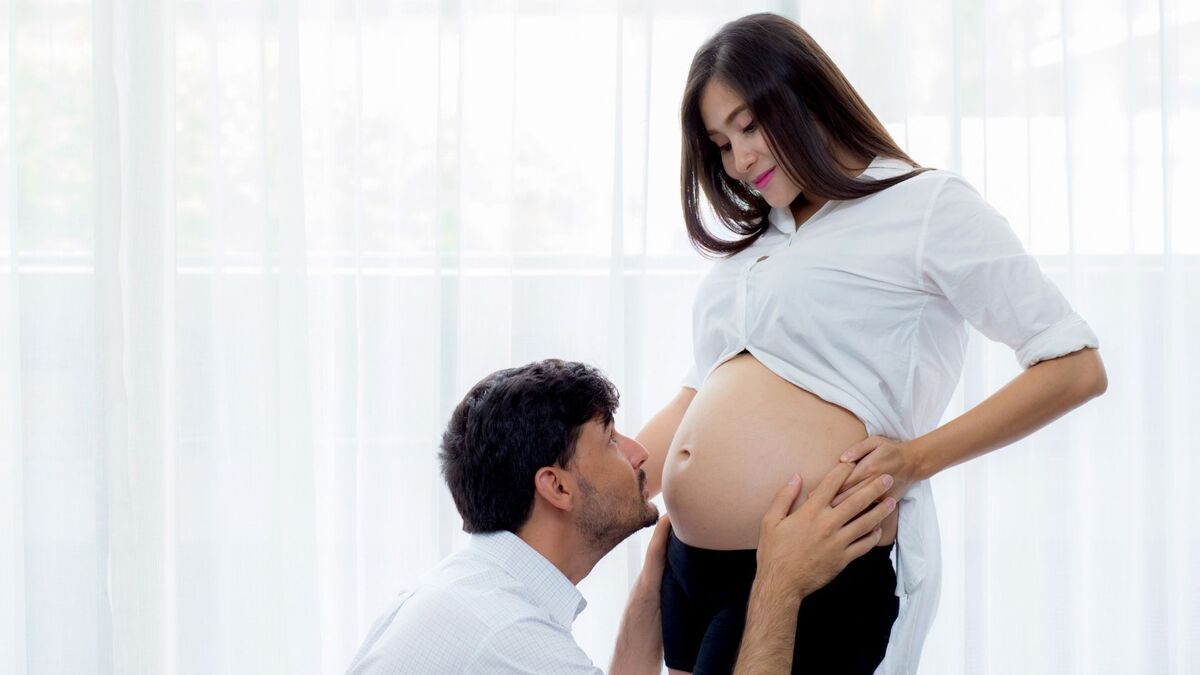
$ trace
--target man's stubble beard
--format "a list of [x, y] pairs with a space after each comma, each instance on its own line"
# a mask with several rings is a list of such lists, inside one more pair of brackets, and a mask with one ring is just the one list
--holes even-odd
[[638, 505], [635, 510], [631, 507], [633, 500], [610, 493], [604, 493], [596, 489], [591, 483], [580, 475], [579, 481], [583, 502], [583, 508], [577, 521], [577, 526], [589, 546], [604, 555], [609, 552], [634, 532], [656, 524], [659, 514], [656, 506], [641, 498], [645, 472], [639, 472], [638, 495]]

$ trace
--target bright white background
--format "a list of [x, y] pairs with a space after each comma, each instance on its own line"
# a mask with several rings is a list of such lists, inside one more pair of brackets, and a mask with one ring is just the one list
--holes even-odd
[[[922, 164], [961, 171], [995, 204], [1101, 338], [1109, 393], [1024, 442], [935, 478], [946, 568], [940, 613], [926, 646], [921, 673], [1194, 673], [1200, 660], [1200, 505], [1193, 422], [1200, 413], [1200, 187], [1200, 14], [1199, 0], [933, 0], [821, 2], [281, 0], [0, 0], [0, 674], [341, 673], [367, 627], [392, 596], [465, 541], [435, 463], [436, 442], [452, 404], [486, 372], [550, 355], [599, 364], [623, 391], [618, 423], [632, 433], [673, 394], [690, 358], [691, 296], [707, 264], [688, 247], [678, 209], [678, 99], [693, 50], [724, 21], [766, 8], [799, 20], [825, 47], [901, 144]], [[591, 605], [576, 624], [576, 636], [600, 666], [607, 664], [625, 589], [639, 566], [644, 534], [608, 556], [581, 586]], [[1002, 385], [1017, 371], [1012, 354], [975, 336], [952, 416]]]

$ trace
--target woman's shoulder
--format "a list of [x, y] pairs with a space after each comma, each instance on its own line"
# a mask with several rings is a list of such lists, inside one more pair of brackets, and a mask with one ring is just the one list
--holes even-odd
[[913, 176], [881, 191], [877, 195], [900, 201], [914, 207], [935, 212], [948, 208], [979, 208], [987, 204], [982, 195], [962, 174], [955, 171], [933, 167], [913, 167], [904, 160], [887, 159], [874, 177], [878, 179], [899, 176], [916, 170]]
[[936, 190], [948, 181], [953, 181], [970, 186], [962, 175], [952, 170], [910, 164], [906, 159], [878, 157], [868, 168], [864, 176], [877, 180], [884, 180], [902, 176], [909, 173], [914, 175], [886, 189], [906, 188], [910, 190]]
[[890, 213], [898, 215], [897, 209], [904, 212], [923, 212], [948, 181], [961, 179], [958, 175], [952, 172], [935, 168], [915, 167], [904, 160], [889, 158], [877, 158], [859, 179], [877, 181], [895, 179], [911, 173], [912, 175], [899, 182], [884, 188], [866, 197], [851, 201], [868, 210], [885, 209]]
[[[956, 226], [964, 221], [980, 219], [997, 220], [1000, 216], [979, 191], [961, 174], [955, 171], [937, 168], [915, 167], [902, 160], [889, 160], [885, 163], [873, 163], [873, 177], [880, 179], [893, 178], [916, 170], [912, 176], [862, 199], [848, 202], [848, 212], [875, 222], [887, 222], [892, 232], [907, 232], [922, 238], [927, 231]], [[903, 224], [911, 225], [911, 229], [899, 228]]]

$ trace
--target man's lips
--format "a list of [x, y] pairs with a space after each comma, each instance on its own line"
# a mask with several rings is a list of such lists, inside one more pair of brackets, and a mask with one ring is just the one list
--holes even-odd
[[773, 168], [756, 177], [753, 182], [756, 188], [760, 188], [764, 186], [769, 181], [773, 174], [776, 168]]

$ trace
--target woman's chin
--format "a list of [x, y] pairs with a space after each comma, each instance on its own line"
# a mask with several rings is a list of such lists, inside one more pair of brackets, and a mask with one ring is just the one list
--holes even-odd
[[773, 209], [782, 209], [790, 207], [791, 205], [800, 194], [800, 190], [789, 190], [785, 191], [779, 190], [768, 190], [760, 193], [760, 194]]

